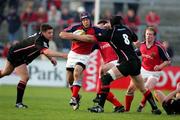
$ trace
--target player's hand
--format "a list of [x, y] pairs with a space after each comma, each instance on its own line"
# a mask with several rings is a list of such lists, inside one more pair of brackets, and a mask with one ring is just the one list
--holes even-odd
[[176, 89], [179, 93], [180, 91], [180, 81], [177, 85]]
[[155, 71], [160, 71], [161, 69], [159, 65], [156, 65], [154, 68]]
[[134, 44], [137, 48], [140, 48], [141, 42], [139, 40], [135, 42], [133, 42]]
[[62, 53], [61, 56], [63, 58], [67, 58], [68, 54], [66, 53]]
[[51, 58], [51, 62], [55, 67], [57, 64], [57, 62], [55, 58]]

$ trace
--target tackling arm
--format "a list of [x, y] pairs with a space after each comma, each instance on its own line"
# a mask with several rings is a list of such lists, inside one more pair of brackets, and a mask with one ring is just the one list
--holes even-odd
[[59, 36], [64, 39], [72, 40], [86, 42], [95, 42], [96, 40], [96, 38], [92, 35], [77, 35], [72, 33], [64, 32], [60, 32]]
[[50, 57], [58, 57], [67, 58], [67, 54], [65, 53], [57, 52], [49, 49], [45, 49], [42, 51], [42, 55], [43, 54], [46, 56], [50, 59], [52, 58]]

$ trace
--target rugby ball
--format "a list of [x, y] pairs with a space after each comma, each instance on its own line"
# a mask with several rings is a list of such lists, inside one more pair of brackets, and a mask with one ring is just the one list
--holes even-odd
[[78, 35], [85, 35], [85, 31], [83, 30], [77, 30], [73, 32], [73, 34]]

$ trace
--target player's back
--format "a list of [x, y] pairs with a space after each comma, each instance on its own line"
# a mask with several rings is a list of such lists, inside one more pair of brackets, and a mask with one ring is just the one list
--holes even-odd
[[134, 48], [132, 44], [132, 42], [133, 42], [137, 40], [137, 38], [136, 34], [131, 31], [130, 29], [123, 25], [117, 25], [117, 27], [116, 25], [112, 31], [111, 29], [111, 37], [112, 35], [110, 43], [111, 45], [114, 49], [118, 55], [120, 60], [122, 61], [125, 60], [134, 59], [138, 59], [138, 58], [135, 52], [134, 53]]
[[109, 63], [107, 62], [113, 61], [118, 59], [118, 57], [113, 49], [108, 42], [98, 42], [100, 52], [103, 59], [104, 63]]

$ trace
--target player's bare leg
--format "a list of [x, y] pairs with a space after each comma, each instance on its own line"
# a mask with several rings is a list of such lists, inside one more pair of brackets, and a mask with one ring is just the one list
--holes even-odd
[[[101, 81], [102, 79], [102, 87], [100, 97], [100, 101], [97, 106], [95, 106], [87, 109], [91, 112], [95, 112], [99, 113], [100, 112], [104, 112], [104, 105], [107, 98], [108, 94], [110, 90], [110, 84], [112, 81], [118, 79], [116, 78], [120, 78], [123, 77], [122, 73], [118, 70], [116, 66], [115, 66], [109, 70], [106, 74], [102, 76]], [[124, 112], [124, 107], [122, 106], [121, 112]]]
[[159, 101], [157, 102], [160, 102], [162, 104], [165, 99], [166, 95], [161, 91], [159, 90], [155, 90], [154, 93], [155, 98]]
[[[145, 88], [146, 88], [152, 91], [157, 83], [159, 78], [151, 76], [149, 77], [148, 77], [145, 83]], [[143, 96], [142, 100], [141, 101], [137, 111], [140, 112], [141, 112], [144, 107], [146, 103], [147, 99]]]
[[74, 69], [72, 68], [67, 70], [66, 71], [66, 77], [69, 87], [68, 85], [69, 89], [70, 87], [71, 93], [73, 93], [73, 90], [72, 85], [74, 80], [73, 73]]
[[82, 75], [84, 68], [80, 65], [77, 64], [74, 69], [73, 77], [74, 77], [73, 87], [73, 91], [72, 96], [70, 102], [70, 104], [73, 108], [73, 110], [77, 110], [79, 108], [80, 98], [81, 100], [81, 95], [79, 95], [79, 91], [82, 85]]
[[1, 78], [5, 76], [10, 75], [14, 70], [15, 69], [13, 65], [12, 65], [7, 59], [4, 67], [1, 71], [0, 69], [0, 78]]
[[14, 107], [19, 108], [27, 108], [28, 106], [23, 104], [23, 98], [27, 83], [29, 79], [29, 75], [28, 71], [27, 66], [26, 64], [23, 64], [19, 66], [17, 67], [16, 67], [15, 71], [18, 76], [20, 76], [21, 80], [19, 82], [17, 86], [17, 93], [16, 106]]
[[125, 100], [126, 112], [130, 111], [131, 105], [132, 102], [134, 97], [134, 93], [136, 89], [136, 88], [132, 80], [131, 80], [129, 85], [125, 96]]
[[143, 94], [150, 104], [152, 109], [152, 113], [155, 114], [161, 114], [161, 112], [158, 108], [155, 102], [151, 92], [150, 90], [146, 90], [145, 88], [143, 79], [141, 75], [136, 75], [138, 76], [131, 76], [133, 81], [136, 86], [141, 92]]
[[[114, 111], [112, 112], [122, 112], [123, 111], [124, 112], [123, 108], [124, 110], [124, 108], [122, 104], [120, 102], [111, 91], [110, 91], [107, 96], [107, 101], [108, 101], [114, 105]], [[109, 62], [109, 63], [102, 65], [101, 64], [100, 71], [100, 79], [101, 77], [101, 76], [105, 75], [105, 73], [113, 67], [116, 66], [114, 64]], [[98, 91], [96, 96], [97, 97], [93, 99], [94, 104], [95, 103], [98, 103], [100, 100], [99, 96], [100, 97], [101, 80], [99, 80], [97, 84], [97, 87]]]

